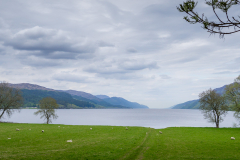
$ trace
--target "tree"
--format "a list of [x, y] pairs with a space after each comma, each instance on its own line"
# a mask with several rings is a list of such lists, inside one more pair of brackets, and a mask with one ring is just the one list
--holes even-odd
[[35, 115], [39, 115], [37, 114], [43, 115], [39, 118], [43, 118], [47, 120], [46, 124], [47, 123], [48, 124], [52, 122], [51, 118], [56, 119], [59, 117], [55, 114], [55, 109], [58, 108], [58, 105], [55, 99], [50, 97], [45, 97], [47, 98], [42, 98], [39, 102], [40, 109], [38, 111], [34, 112]]
[[23, 104], [23, 100], [22, 96], [21, 91], [20, 89], [16, 89], [16, 88], [9, 87], [9, 84], [5, 82], [1, 82], [0, 85], [0, 119], [2, 118], [5, 113], [9, 118], [11, 116], [13, 112], [17, 109], [19, 110], [20, 108]]
[[234, 116], [238, 119], [240, 119], [240, 76], [239, 76], [235, 79], [234, 83], [231, 84], [226, 86], [225, 90], [225, 94], [223, 95], [227, 98], [226, 99], [230, 105], [231, 105], [233, 110], [235, 111]]
[[[235, 17], [230, 17], [228, 12], [231, 7], [235, 5], [240, 4], [240, 0], [206, 0], [206, 2], [205, 3], [211, 7], [218, 21], [219, 22], [209, 21], [207, 17], [202, 14], [201, 16], [196, 12], [194, 10], [198, 3], [193, 0], [188, 0], [182, 4], [181, 3], [177, 9], [181, 12], [185, 12], [188, 16], [189, 14], [190, 18], [187, 16], [184, 17], [185, 20], [191, 24], [195, 24], [198, 23], [202, 24], [204, 29], [205, 29], [211, 34], [215, 34], [215, 33], [219, 34], [219, 37], [222, 38], [225, 36], [223, 35], [235, 33], [240, 31], [240, 20]], [[217, 15], [216, 9], [222, 10], [221, 11], [225, 14], [221, 14], [225, 16], [225, 21], [218, 13]], [[240, 16], [237, 17], [240, 18]], [[229, 29], [231, 30], [226, 30]]]
[[211, 122], [216, 124], [216, 128], [219, 128], [219, 123], [224, 120], [223, 119], [222, 116], [225, 116], [227, 113], [228, 108], [226, 104], [226, 101], [224, 96], [222, 96], [214, 91], [215, 90], [210, 89], [208, 90], [203, 92], [199, 94], [199, 96], [200, 108], [204, 114], [205, 119], [208, 119], [210, 123]]

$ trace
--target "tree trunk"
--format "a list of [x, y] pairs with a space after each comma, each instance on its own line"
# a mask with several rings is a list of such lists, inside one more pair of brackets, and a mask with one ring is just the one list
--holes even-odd
[[0, 119], [1, 119], [6, 110], [4, 108], [1, 115], [0, 114]]
[[47, 113], [46, 117], [47, 121], [47, 124], [49, 124], [49, 115]]
[[216, 128], [219, 128], [219, 116], [217, 115]]

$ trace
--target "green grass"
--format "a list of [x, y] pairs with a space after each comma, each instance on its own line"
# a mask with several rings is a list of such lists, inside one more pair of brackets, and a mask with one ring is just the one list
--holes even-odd
[[[127, 127], [105, 126], [83, 126], [43, 124], [26, 124], [0, 123], [0, 159], [82, 159], [86, 160], [97, 159], [106, 160], [127, 159], [131, 160], [138, 159], [154, 160], [159, 159], [229, 159], [240, 159], [240, 128], [192, 128], [178, 127], [162, 129], [157, 129], [138, 127], [128, 127], [128, 130], [124, 129]], [[72, 138], [73, 143], [68, 143], [66, 142]], [[230, 137], [235, 137], [237, 140], [230, 140]], [[164, 133], [159, 135], [160, 130]], [[21, 131], [16, 131], [17, 127]], [[44, 129], [44, 133], [40, 132]]]

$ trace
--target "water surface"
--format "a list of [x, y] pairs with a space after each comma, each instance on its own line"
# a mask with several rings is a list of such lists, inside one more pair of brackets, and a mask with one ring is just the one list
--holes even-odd
[[[100, 125], [123, 126], [139, 126], [156, 128], [177, 127], [183, 126], [190, 127], [215, 127], [215, 124], [209, 123], [204, 118], [200, 110], [180, 109], [57, 109], [56, 112], [59, 119], [53, 120], [53, 124], [79, 125]], [[14, 122], [21, 123], [44, 123], [44, 119], [40, 119], [40, 115], [36, 117], [33, 113], [38, 110], [34, 109], [22, 109], [20, 113], [16, 112], [9, 118], [5, 117], [4, 121]], [[237, 123], [236, 119], [232, 116], [234, 112], [231, 112], [230, 110], [222, 123], [220, 123], [220, 127], [232, 127], [234, 123]]]

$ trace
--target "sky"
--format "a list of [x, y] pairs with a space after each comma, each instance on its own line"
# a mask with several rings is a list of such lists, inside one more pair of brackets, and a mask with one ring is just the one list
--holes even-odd
[[[0, 81], [5, 81], [11, 83], [31, 83], [58, 90], [75, 90], [82, 91], [96, 95], [107, 95], [111, 97], [121, 97], [133, 102], [137, 102], [152, 108], [167, 108], [191, 100], [198, 99], [198, 94], [210, 88], [217, 88], [230, 83], [240, 74], [240, 46], [239, 39], [240, 33], [226, 35], [224, 39], [220, 39], [218, 35], [211, 35], [198, 24], [190, 24], [183, 20], [185, 14], [180, 12], [175, 8], [184, 1], [182, 0], [167, 1], [163, 0], [53, 0], [0, 0]], [[210, 20], [215, 18], [210, 8], [203, 1], [199, 1], [196, 11], [200, 14], [204, 13]], [[240, 15], [239, 6], [231, 8], [230, 16]]]

